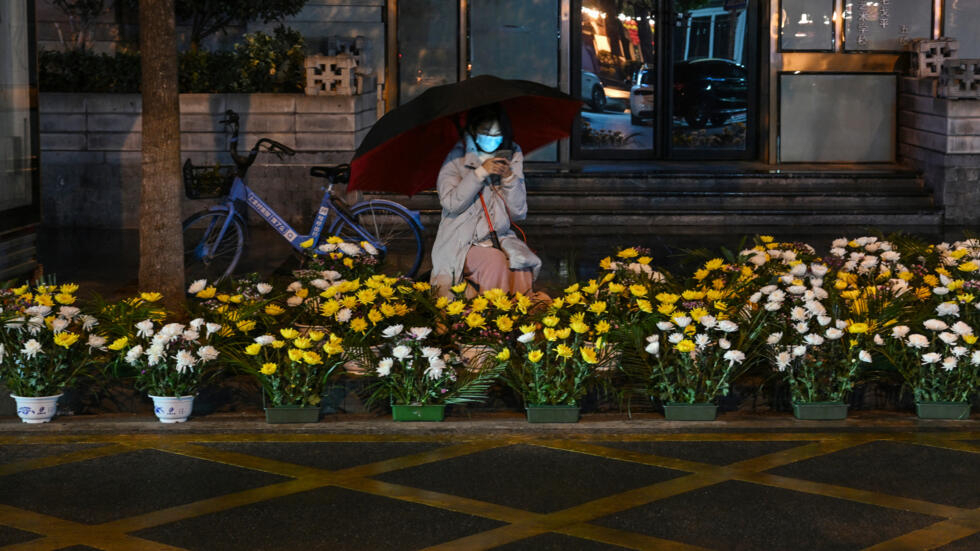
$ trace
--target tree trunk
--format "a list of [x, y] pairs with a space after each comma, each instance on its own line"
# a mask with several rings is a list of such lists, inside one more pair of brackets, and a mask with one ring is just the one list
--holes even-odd
[[141, 64], [142, 68], [142, 178], [140, 208], [140, 246], [139, 285], [141, 290], [163, 292], [166, 305], [172, 308], [183, 303], [184, 295], [183, 242], [181, 220], [181, 186], [178, 74], [174, 0], [140, 0], [139, 5]]
[[[647, 18], [651, 16], [651, 12], [648, 8], [644, 7], [638, 11], [642, 21], [638, 21], [638, 37], [640, 44], [641, 55], [643, 63], [653, 66], [656, 60], [655, 53], [654, 36]], [[662, 24], [658, 20], [656, 24]]]

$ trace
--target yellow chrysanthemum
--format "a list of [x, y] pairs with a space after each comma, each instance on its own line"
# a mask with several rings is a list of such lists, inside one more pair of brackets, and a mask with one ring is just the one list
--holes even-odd
[[560, 320], [556, 315], [550, 315], [542, 319], [543, 324], [548, 327], [553, 327], [558, 324]]
[[314, 240], [311, 238], [300, 243], [300, 247], [306, 249], [311, 248], [314, 244]]
[[975, 335], [963, 335], [962, 338], [966, 343], [971, 345], [975, 344], [977, 340], [977, 336]]
[[966, 272], [972, 272], [978, 270], [978, 264], [972, 261], [968, 261], [959, 265], [957, 268], [959, 271]]
[[760, 235], [759, 238], [762, 243], [772, 243], [774, 239], [772, 236], [766, 235]]
[[51, 296], [47, 294], [39, 294], [33, 298], [36, 304], [44, 306], [53, 307], [54, 303]]
[[54, 300], [63, 305], [68, 305], [72, 304], [76, 301], [76, 297], [71, 294], [65, 293], [59, 293], [54, 296]]
[[455, 316], [460, 314], [464, 310], [466, 306], [464, 302], [460, 300], [461, 301], [455, 301], [451, 303], [447, 306], [446, 311], [450, 315]]
[[652, 303], [648, 300], [644, 299], [637, 299], [636, 303], [639, 310], [646, 313], [653, 313], [653, 308]]
[[457, 294], [462, 293], [466, 290], [467, 285], [468, 284], [464, 281], [458, 284], [451, 287], [452, 292], [457, 293]]
[[216, 295], [217, 300], [223, 303], [227, 303], [230, 299], [230, 295], [224, 293]]
[[306, 364], [311, 365], [316, 365], [322, 363], [322, 357], [318, 353], [311, 351], [303, 351], [303, 360]]
[[513, 328], [514, 320], [509, 316], [505, 315], [501, 315], [496, 318], [495, 323], [497, 327], [500, 331], [506, 332], [510, 332]]
[[607, 303], [604, 301], [599, 301], [592, 303], [589, 307], [589, 311], [597, 315], [601, 315], [606, 311], [607, 307]]
[[549, 327], [545, 327], [543, 330], [543, 334], [546, 340], [552, 342], [558, 339], [558, 332], [555, 328]]
[[631, 294], [636, 297], [644, 297], [648, 294], [648, 290], [644, 286], [640, 285], [631, 285], [629, 288]]
[[64, 284], [60, 285], [59, 289], [61, 293], [73, 294], [79, 289], [79, 285], [74, 283], [70, 283], [68, 284]]
[[638, 258], [637, 257], [637, 262], [642, 265], [649, 265], [652, 260], [652, 257], [646, 256], [642, 256]]
[[198, 292], [195, 296], [202, 299], [209, 299], [214, 297], [217, 291], [215, 287], [210, 286]]
[[245, 353], [252, 356], [258, 355], [262, 349], [262, 345], [259, 343], [253, 343], [248, 345], [245, 349]]
[[683, 353], [687, 353], [691, 352], [695, 350], [696, 346], [694, 342], [688, 339], [683, 339], [676, 344], [675, 347], [679, 352]]
[[465, 321], [468, 327], [472, 329], [485, 328], [486, 320], [483, 316], [476, 312], [472, 312], [466, 316]]
[[576, 291], [565, 296], [565, 301], [569, 306], [573, 306], [578, 304], [583, 301], [583, 296], [581, 293]]
[[290, 360], [294, 362], [298, 362], [302, 360], [303, 356], [303, 351], [299, 349], [294, 348], [290, 348], [287, 353]]
[[109, 349], [114, 351], [118, 351], [125, 347], [128, 343], [128, 337], [123, 336], [117, 339], [112, 342], [108, 347]]
[[706, 263], [703, 268], [709, 271], [713, 271], [719, 269], [724, 266], [724, 261], [720, 258], [714, 258]]
[[575, 322], [570, 325], [571, 329], [577, 333], [582, 334], [588, 332], [590, 328], [589, 325], [582, 322]]
[[598, 359], [596, 351], [594, 348], [587, 347], [580, 349], [580, 354], [583, 360], [587, 363], [593, 365], [598, 363]]
[[676, 306], [673, 304], [663, 303], [658, 306], [657, 311], [664, 315], [671, 315], [676, 310]]
[[385, 317], [378, 309], [372, 308], [368, 313], [367, 317], [370, 322], [375, 325], [382, 321]]
[[504, 348], [496, 355], [496, 359], [501, 362], [509, 360], [511, 355], [509, 348]]
[[267, 315], [276, 316], [283, 314], [285, 310], [279, 306], [275, 304], [270, 304], [265, 307], [264, 311]]
[[528, 353], [528, 358], [530, 362], [535, 363], [540, 362], [543, 357], [543, 353], [539, 350], [533, 350]]
[[522, 333], [527, 333], [532, 332], [536, 330], [536, 326], [533, 324], [524, 324], [519, 327], [519, 328]]
[[702, 318], [708, 314], [707, 310], [703, 308], [700, 307], [690, 310], [689, 315], [694, 321], [699, 322]]
[[601, 335], [607, 333], [611, 329], [611, 325], [604, 320], [602, 320], [595, 324], [595, 330], [597, 334]]
[[619, 283], [611, 282], [608, 286], [609, 291], [614, 294], [618, 294], [623, 292], [625, 290], [625, 286]]
[[277, 370], [277, 364], [273, 363], [264, 363], [260, 369], [260, 373], [264, 375], [270, 375], [274, 374]]
[[252, 330], [256, 327], [256, 322], [253, 320], [242, 320], [237, 323], [236, 326], [239, 331], [246, 333]]
[[351, 330], [358, 332], [365, 332], [368, 328], [368, 324], [366, 320], [362, 317], [358, 317], [353, 319], [349, 323]]
[[655, 297], [659, 302], [664, 303], [672, 304], [677, 302], [681, 298], [678, 295], [664, 292], [658, 293]]
[[682, 292], [682, 299], [689, 301], [700, 300], [705, 298], [705, 293], [701, 291], [691, 290], [686, 290]]
[[482, 297], [477, 297], [472, 300], [470, 305], [472, 312], [481, 312], [485, 310], [489, 306], [489, 302], [486, 298]]
[[270, 342], [270, 346], [275, 349], [281, 349], [286, 343], [285, 341], [276, 339], [278, 340], [273, 340], [271, 344]]
[[620, 258], [628, 259], [637, 257], [639, 254], [637, 250], [633, 247], [629, 247], [618, 252], [617, 255]]
[[290, 340], [297, 338], [299, 336], [299, 332], [292, 328], [283, 328], [279, 330], [283, 338]]
[[364, 305], [368, 305], [372, 304], [377, 298], [377, 291], [370, 289], [363, 289], [356, 293], [357, 299], [360, 303]]
[[560, 344], [555, 348], [555, 352], [558, 357], [567, 359], [571, 358], [573, 354], [573, 350], [565, 344]]
[[935, 275], [927, 274], [923, 276], [923, 282], [932, 287], [939, 286], [939, 279]]
[[848, 332], [854, 334], [860, 334], [867, 333], [869, 329], [868, 323], [853, 323], [848, 326], [847, 329]]
[[602, 270], [608, 270], [611, 268], [612, 264], [612, 260], [610, 257], [606, 257], [601, 260], [600, 259], [599, 265]]
[[54, 343], [58, 346], [60, 346], [67, 349], [76, 342], [78, 341], [80, 335], [70, 332], [62, 332], [55, 335], [54, 339]]

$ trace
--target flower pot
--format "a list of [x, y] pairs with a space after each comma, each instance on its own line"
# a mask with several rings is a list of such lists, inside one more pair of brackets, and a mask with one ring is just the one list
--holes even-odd
[[793, 403], [794, 415], [797, 419], [806, 420], [841, 420], [846, 419], [847, 415], [848, 405], [843, 402], [811, 402], [807, 403]]
[[17, 415], [21, 418], [24, 423], [33, 424], [37, 424], [49, 422], [54, 416], [57, 410], [57, 401], [63, 394], [39, 397], [27, 397], [11, 394], [10, 396], [15, 399]]
[[193, 404], [194, 396], [170, 397], [149, 395], [154, 404], [154, 412], [161, 423], [176, 423], [185, 422], [191, 414]]
[[664, 404], [664, 412], [666, 420], [671, 421], [714, 421], [717, 416], [717, 405], [710, 403], [668, 403]]
[[442, 405], [392, 405], [392, 417], [394, 421], [444, 421], [445, 404]]
[[579, 421], [580, 415], [580, 408], [577, 406], [565, 405], [529, 405], [526, 407], [528, 423], [575, 423]]
[[947, 419], [964, 420], [969, 419], [971, 408], [970, 402], [916, 402], [916, 409], [918, 417], [922, 419]]
[[266, 422], [270, 424], [299, 423], [317, 423], [319, 420], [320, 406], [277, 406], [265, 408]]

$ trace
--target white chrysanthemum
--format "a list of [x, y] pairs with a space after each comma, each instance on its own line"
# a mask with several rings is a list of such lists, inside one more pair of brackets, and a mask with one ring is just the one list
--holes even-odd
[[339, 272], [332, 270], [329, 270], [321, 272], [321, 276], [325, 279], [329, 281], [335, 281], [341, 278], [341, 274]]
[[182, 333], [181, 338], [186, 341], [192, 342], [197, 340], [200, 336], [198, 331], [191, 330], [187, 330]]
[[206, 279], [200, 279], [194, 281], [189, 287], [187, 291], [190, 294], [196, 294], [202, 291], [206, 288], [207, 283]]
[[27, 358], [32, 359], [42, 350], [42, 345], [38, 341], [34, 339], [30, 339], [24, 343], [24, 345], [21, 351]]
[[780, 332], [774, 332], [768, 336], [767, 340], [767, 344], [772, 345], [776, 345], [781, 339], [784, 333]]
[[923, 354], [921, 360], [923, 365], [927, 365], [939, 362], [942, 358], [941, 354], [934, 352]]
[[4, 357], [6, 353], [5, 348], [5, 347], [1, 342], [0, 344], [0, 362], [3, 362]]
[[206, 362], [211, 361], [215, 359], [220, 355], [219, 351], [212, 346], [209, 345], [201, 347], [198, 351], [198, 356], [202, 362]]
[[929, 344], [929, 339], [923, 335], [919, 334], [912, 334], [908, 336], [906, 343], [909, 347], [916, 348], [926, 348]]
[[726, 333], [730, 333], [735, 331], [738, 329], [738, 325], [734, 322], [729, 320], [723, 320], [718, 323], [718, 329]]
[[700, 318], [699, 323], [704, 327], [709, 329], [716, 327], [718, 323], [717, 319], [713, 316], [709, 315], [705, 315]]
[[755, 293], [749, 297], [748, 302], [755, 304], [757, 304], [761, 301], [762, 294], [761, 292], [757, 292]]
[[692, 322], [692, 318], [685, 316], [679, 316], [674, 318], [674, 322], [678, 327], [683, 328], [687, 326]]
[[758, 267], [764, 265], [767, 261], [767, 255], [764, 253], [759, 252], [759, 253], [749, 256], [748, 261], [754, 265]]
[[973, 335], [973, 329], [969, 325], [962, 321], [958, 321], [952, 325], [950, 329], [955, 333], [962, 336], [967, 335]]
[[147, 319], [137, 323], [135, 326], [137, 329], [137, 336], [145, 338], [149, 338], [154, 334], [153, 323], [152, 321]]
[[842, 248], [847, 246], [849, 242], [849, 240], [845, 237], [840, 238], [836, 239], [832, 242], [831, 246], [835, 248]]
[[206, 334], [209, 338], [213, 333], [220, 331], [222, 328], [222, 324], [212, 323], [207, 323], [205, 327], [206, 327]]
[[890, 251], [883, 252], [881, 255], [882, 260], [889, 262], [895, 262], [899, 260], [901, 256], [898, 252], [889, 250]]
[[294, 281], [287, 286], [286, 291], [290, 293], [295, 293], [302, 289], [303, 289], [303, 284], [299, 281]]
[[959, 337], [954, 333], [944, 331], [938, 335], [941, 340], [948, 345], [955, 343]]
[[186, 371], [191, 368], [197, 363], [197, 359], [192, 353], [187, 350], [179, 350], [175, 357], [176, 361], [175, 368], [177, 372], [182, 374]]
[[395, 347], [392, 351], [392, 355], [399, 360], [403, 360], [411, 356], [411, 348], [405, 345], [400, 345]]
[[145, 354], [147, 358], [147, 364], [150, 366], [154, 366], [164, 359], [164, 345], [161, 343], [155, 343], [146, 350]]
[[125, 361], [131, 365], [135, 365], [143, 353], [143, 349], [141, 345], [136, 345], [128, 351], [125, 356]]
[[417, 340], [424, 340], [432, 331], [432, 329], [428, 327], [412, 327], [409, 331], [413, 337]]
[[932, 289], [932, 292], [937, 295], [942, 296], [946, 295], [949, 293], [949, 289], [945, 287], [936, 287]]
[[726, 350], [730, 349], [731, 345], [731, 343], [728, 339], [722, 338], [721, 337], [718, 341], [718, 345], [720, 349]]
[[269, 293], [273, 290], [273, 286], [267, 283], [261, 282], [256, 285], [256, 291], [261, 295], [265, 295]]
[[804, 345], [800, 345], [793, 347], [792, 352], [794, 357], [801, 357], [805, 355], [807, 347]]
[[647, 338], [648, 344], [646, 345], [645, 350], [648, 353], [655, 356], [659, 356], [660, 347], [659, 336], [657, 335], [653, 335], [648, 337]]
[[698, 349], [703, 349], [709, 345], [711, 341], [710, 342], [710, 337], [706, 334], [696, 334], [694, 337], [694, 342]]
[[794, 321], [798, 322], [802, 321], [806, 321], [809, 317], [806, 309], [797, 305], [796, 307], [792, 308], [790, 312], [790, 318]]
[[51, 329], [53, 333], [59, 333], [65, 330], [69, 326], [70, 322], [69, 320], [59, 317], [51, 321]]
[[777, 354], [775, 359], [777, 368], [781, 372], [785, 370], [789, 365], [792, 360], [793, 356], [788, 352], [784, 351]]
[[954, 356], [958, 358], [964, 356], [968, 351], [969, 350], [965, 347], [961, 346], [955, 346], [951, 351]]
[[72, 320], [74, 317], [80, 313], [80, 309], [76, 307], [72, 306], [61, 306], [58, 311], [58, 315], [68, 320]]
[[892, 328], [892, 337], [900, 339], [905, 337], [909, 333], [910, 329], [908, 326], [903, 325], [899, 325]]
[[817, 321], [820, 326], [825, 327], [831, 323], [831, 321], [833, 321], [831, 317], [824, 315], [818, 315], [817, 317]]
[[842, 330], [834, 328], [828, 328], [824, 334], [827, 339], [834, 340], [841, 338], [845, 334]]
[[379, 251], [370, 242], [366, 241], [361, 241], [360, 244], [364, 251], [368, 253], [369, 255], [374, 256], [378, 255]]
[[685, 337], [683, 333], [673, 333], [668, 337], [668, 341], [672, 344], [676, 344], [685, 339], [683, 338]]
[[296, 307], [303, 303], [304, 298], [297, 295], [295, 295], [288, 298], [286, 302], [287, 306], [292, 307]]
[[778, 286], [770, 284], [765, 286], [760, 289], [760, 292], [766, 295], [768, 295], [778, 290]]
[[818, 346], [824, 343], [824, 338], [816, 333], [810, 333], [805, 336], [803, 340], [810, 346]]
[[764, 305], [764, 309], [771, 312], [781, 310], [783, 303], [781, 302], [769, 301]]
[[948, 325], [944, 322], [940, 320], [930, 319], [923, 322], [923, 326], [928, 329], [934, 331], [942, 331], [947, 329]]
[[264, 334], [254, 338], [254, 342], [259, 344], [265, 346], [269, 345], [277, 339], [274, 336], [269, 334]]
[[884, 345], [884, 340], [879, 334], [875, 334], [873, 337], [873, 341], [875, 345], [881, 346]]
[[970, 361], [971, 365], [980, 365], [980, 350], [976, 350], [971, 354]]
[[662, 321], [657, 323], [657, 328], [662, 331], [668, 331], [672, 330], [676, 327], [673, 323], [666, 321]]
[[535, 337], [535, 333], [533, 332], [526, 332], [519, 336], [517, 340], [522, 344], [526, 344], [533, 341]]
[[861, 350], [858, 355], [859, 359], [861, 362], [870, 363], [872, 362], [872, 358], [871, 354], [867, 351], [865, 350]]
[[352, 311], [348, 308], [344, 308], [336, 313], [336, 318], [338, 322], [345, 323], [351, 319], [352, 315]]
[[439, 357], [442, 353], [441, 349], [434, 347], [422, 347], [422, 355], [427, 358]]
[[202, 318], [196, 318], [192, 320], [188, 323], [190, 328], [196, 331], [200, 331], [205, 324], [205, 320]]
[[956, 367], [957, 363], [957, 359], [954, 357], [947, 357], [942, 360], [942, 368], [947, 371], [950, 371]]
[[746, 357], [744, 353], [738, 350], [728, 350], [722, 357], [729, 362], [729, 367], [737, 363], [740, 364], [744, 361], [745, 357]]
[[810, 270], [813, 275], [820, 278], [824, 277], [828, 273], [829, 269], [825, 264], [812, 263], [810, 266]]
[[78, 317], [82, 324], [82, 329], [85, 331], [91, 331], [94, 327], [98, 325], [98, 320], [94, 316], [83, 314]]
[[329, 287], [330, 283], [324, 279], [318, 278], [309, 281], [310, 285], [316, 288], [321, 291], [322, 291]]
[[403, 324], [396, 324], [386, 327], [382, 332], [382, 336], [386, 338], [392, 338], [398, 335], [402, 332], [403, 328]]
[[807, 290], [806, 286], [798, 285], [791, 285], [787, 290], [790, 294], [795, 295], [800, 295], [804, 294]]
[[391, 357], [385, 357], [378, 363], [377, 370], [377, 375], [384, 377], [390, 375], [391, 371], [394, 361]]
[[349, 256], [359, 256], [362, 252], [361, 248], [357, 244], [347, 242], [342, 243], [338, 244], [338, 248], [345, 254]]
[[793, 326], [796, 331], [800, 334], [806, 333], [810, 331], [809, 325], [805, 322], [799, 322]]
[[318, 247], [319, 252], [327, 253], [335, 251], [337, 249], [337, 245], [332, 243], [324, 243]]
[[769, 294], [768, 301], [771, 302], [777, 302], [781, 303], [785, 300], [786, 296], [785, 292], [778, 289]]
[[796, 265], [791, 268], [789, 272], [790, 274], [799, 278], [805, 275], [807, 271], [807, 266], [801, 263]]

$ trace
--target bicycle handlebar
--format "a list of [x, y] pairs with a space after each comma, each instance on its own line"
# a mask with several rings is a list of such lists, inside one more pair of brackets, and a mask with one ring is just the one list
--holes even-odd
[[229, 152], [233, 160], [238, 167], [239, 175], [243, 178], [248, 168], [254, 161], [263, 144], [267, 145], [267, 150], [275, 154], [281, 159], [284, 155], [291, 156], [295, 155], [296, 151], [284, 144], [268, 138], [262, 138], [252, 147], [247, 155], [242, 155], [238, 153], [238, 148], [239, 126], [240, 116], [234, 111], [229, 109], [225, 113], [225, 118], [220, 121], [223, 125], [231, 127], [229, 142]]

